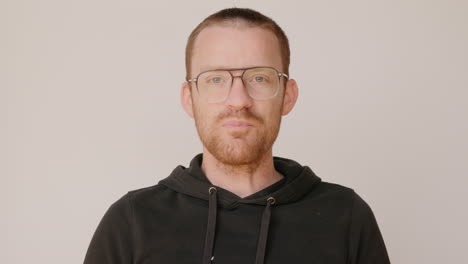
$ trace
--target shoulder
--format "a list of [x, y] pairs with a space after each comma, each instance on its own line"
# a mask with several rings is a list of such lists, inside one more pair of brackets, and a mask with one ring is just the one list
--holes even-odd
[[334, 183], [326, 182], [322, 181], [317, 185], [311, 193], [313, 197], [318, 198], [335, 199], [352, 202], [355, 198], [357, 194], [356, 193], [352, 188], [338, 184]]
[[352, 215], [356, 216], [363, 215], [367, 215], [372, 214], [371, 208], [363, 198], [352, 188], [338, 184], [334, 183], [326, 182], [321, 182], [309, 193], [303, 198], [311, 201], [315, 201], [318, 205], [341, 211], [345, 211]]
[[316, 197], [320, 198], [321, 202], [329, 205], [345, 214], [351, 223], [354, 225], [360, 226], [369, 224], [376, 225], [376, 220], [374, 214], [369, 204], [352, 188], [333, 183], [323, 182], [317, 186]]
[[127, 199], [132, 207], [138, 205], [159, 201], [164, 198], [173, 193], [174, 192], [164, 185], [158, 183], [158, 184], [151, 186], [133, 190], [128, 191], [121, 199]]
[[169, 189], [165, 186], [161, 184], [157, 184], [155, 185], [138, 189], [132, 190], [127, 193], [127, 197], [128, 195], [131, 200], [135, 199], [140, 200], [138, 199], [143, 199], [161, 194], [168, 190]]
[[116, 214], [120, 212], [120, 214], [125, 213], [127, 216], [132, 214], [135, 204], [139, 204], [146, 203], [156, 200], [162, 196], [166, 195], [169, 190], [166, 186], [160, 184], [156, 184], [156, 185], [128, 191], [127, 193], [122, 196], [111, 205], [108, 211], [108, 214]]

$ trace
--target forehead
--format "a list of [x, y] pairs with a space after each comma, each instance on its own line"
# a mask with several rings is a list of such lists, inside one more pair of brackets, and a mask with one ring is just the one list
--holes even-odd
[[220, 25], [212, 25], [202, 30], [196, 38], [192, 52], [192, 73], [196, 74], [208, 70], [222, 68], [239, 68], [257, 66], [270, 66], [282, 71], [280, 47], [277, 37], [270, 31], [259, 27]]

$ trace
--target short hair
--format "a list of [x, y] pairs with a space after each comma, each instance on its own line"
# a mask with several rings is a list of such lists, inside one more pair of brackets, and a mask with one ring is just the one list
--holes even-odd
[[191, 73], [190, 71], [192, 59], [192, 53], [196, 39], [200, 32], [211, 25], [220, 24], [228, 25], [237, 22], [242, 22], [249, 27], [259, 27], [271, 31], [278, 38], [281, 55], [283, 70], [285, 73], [289, 75], [290, 51], [288, 38], [284, 32], [275, 21], [255, 10], [247, 8], [226, 8], [211, 15], [206, 18], [192, 31], [188, 39], [185, 52], [186, 76], [187, 80], [191, 78]]

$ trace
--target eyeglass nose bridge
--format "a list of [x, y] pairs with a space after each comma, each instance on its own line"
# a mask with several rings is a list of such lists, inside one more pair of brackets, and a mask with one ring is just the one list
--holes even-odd
[[234, 83], [235, 78], [240, 78], [241, 81], [244, 87], [247, 88], [244, 82], [243, 76], [244, 77], [245, 70], [244, 70], [241, 75], [234, 76], [232, 73], [233, 72], [228, 71], [231, 76], [231, 82], [230, 86], [231, 84], [230, 90], [231, 90]]
[[[225, 98], [223, 101], [227, 100], [230, 95], [232, 90], [232, 86], [234, 85], [235, 78], [240, 78], [241, 81], [243, 86], [245, 89], [245, 91], [249, 97], [253, 99], [253, 98], [250, 94], [247, 87], [244, 82], [244, 78], [243, 80], [244, 75], [247, 70], [248, 69], [233, 69], [231, 70], [225, 70], [230, 74], [231, 78], [231, 81], [230, 86], [228, 90]], [[233, 75], [232, 71], [240, 71], [238, 70], [242, 70], [242, 73], [239, 75]]]

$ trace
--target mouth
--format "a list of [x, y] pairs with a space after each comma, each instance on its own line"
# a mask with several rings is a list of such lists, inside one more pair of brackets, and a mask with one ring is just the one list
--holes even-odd
[[222, 123], [222, 125], [223, 127], [237, 129], [242, 129], [254, 126], [250, 123], [250, 122], [242, 120], [228, 120]]

